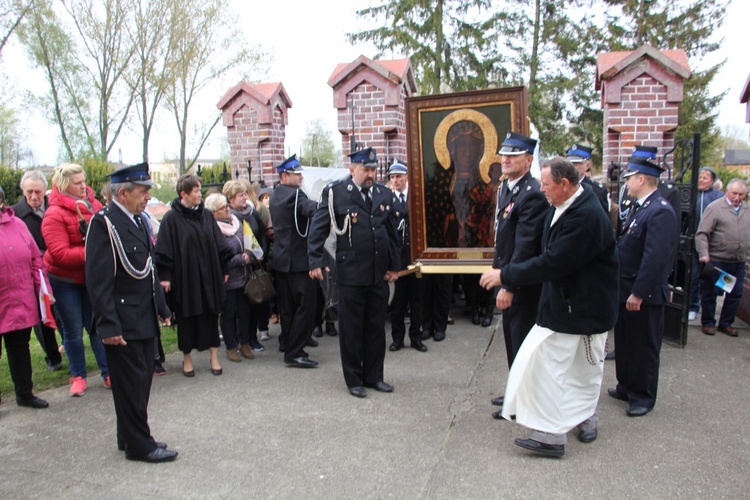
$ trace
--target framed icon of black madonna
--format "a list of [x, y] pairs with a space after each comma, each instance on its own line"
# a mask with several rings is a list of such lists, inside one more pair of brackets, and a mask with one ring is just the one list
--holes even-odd
[[511, 131], [528, 134], [527, 105], [527, 93], [524, 87], [506, 88], [407, 98], [407, 127], [412, 261], [443, 270], [438, 272], [478, 272], [492, 262], [494, 242], [496, 195], [502, 174], [499, 147], [507, 133]]

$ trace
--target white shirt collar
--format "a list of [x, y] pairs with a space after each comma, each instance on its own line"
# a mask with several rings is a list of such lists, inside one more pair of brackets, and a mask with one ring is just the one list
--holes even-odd
[[569, 208], [572, 204], [583, 192], [583, 187], [579, 184], [577, 189], [575, 193], [558, 207], [555, 207], [555, 212], [552, 220], [550, 226], [554, 225], [562, 214]]

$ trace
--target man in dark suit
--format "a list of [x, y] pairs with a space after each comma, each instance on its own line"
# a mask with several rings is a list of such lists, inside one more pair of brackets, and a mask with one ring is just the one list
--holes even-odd
[[581, 184], [589, 186], [596, 196], [605, 211], [606, 214], [609, 215], [610, 202], [607, 188], [600, 183], [590, 179], [586, 174], [590, 169], [590, 161], [593, 149], [585, 146], [574, 144], [566, 152], [567, 159], [576, 167], [579, 172]]
[[[47, 250], [41, 231], [42, 219], [49, 202], [45, 194], [47, 187], [47, 178], [38, 170], [29, 170], [21, 177], [20, 186], [23, 195], [12, 208], [16, 216], [24, 222], [42, 254]], [[61, 369], [62, 358], [58, 346], [54, 328], [41, 323], [33, 327], [36, 337], [46, 354], [45, 359], [49, 371], [57, 371]]]
[[[523, 134], [508, 132], [499, 152], [502, 157], [502, 171], [506, 179], [498, 188], [495, 218], [495, 254], [492, 269], [481, 276], [480, 285], [488, 289], [498, 287], [496, 305], [502, 312], [502, 318], [508, 364], [510, 368], [523, 341], [535, 322], [542, 285], [537, 283], [521, 287], [500, 284], [499, 268], [508, 264], [523, 262], [540, 254], [544, 221], [549, 205], [540, 188], [539, 182], [531, 176], [530, 170], [537, 141]], [[503, 406], [503, 395], [491, 400], [494, 405]], [[493, 412], [493, 418], [501, 419], [501, 411]]]
[[336, 235], [336, 281], [339, 294], [339, 339], [344, 379], [351, 395], [361, 398], [366, 396], [365, 386], [381, 392], [392, 392], [394, 388], [383, 380], [383, 366], [386, 347], [385, 318], [387, 312], [388, 286], [384, 278], [391, 282], [396, 281], [400, 264], [400, 251], [398, 237], [390, 219], [393, 215], [391, 190], [374, 182], [377, 165], [376, 151], [368, 148], [350, 154], [350, 177], [324, 187], [321, 201], [311, 223], [308, 245], [310, 276], [319, 280], [323, 279], [322, 269], [326, 263], [324, 245], [332, 226]]
[[86, 282], [95, 317], [98, 335], [102, 338], [109, 367], [116, 415], [118, 448], [125, 451], [127, 459], [148, 462], [162, 462], [172, 460], [178, 455], [176, 451], [168, 450], [166, 444], [156, 442], [151, 435], [148, 423], [147, 409], [154, 370], [154, 339], [159, 331], [158, 316], [168, 324], [171, 313], [166, 304], [153, 261], [153, 243], [140, 216], [150, 198], [149, 191], [153, 183], [150, 179], [147, 163], [121, 169], [111, 174], [112, 202], [92, 218], [86, 240]]
[[[392, 351], [399, 351], [404, 345], [404, 338], [406, 333], [405, 320], [407, 306], [410, 311], [410, 324], [409, 329], [410, 347], [423, 353], [428, 350], [421, 340], [421, 321], [422, 323], [420, 285], [416, 276], [412, 274], [400, 278], [395, 284], [395, 291], [391, 305], [392, 343], [389, 348]], [[396, 161], [388, 170], [388, 176], [393, 193], [392, 208], [394, 215], [391, 221], [399, 237], [401, 245], [401, 261], [400, 270], [405, 270], [411, 262], [409, 224], [408, 184], [406, 175], [408, 170], [405, 162]]]
[[316, 302], [318, 283], [310, 278], [307, 251], [307, 238], [310, 221], [317, 208], [317, 203], [309, 199], [300, 188], [303, 181], [303, 170], [295, 154], [276, 167], [281, 181], [270, 197], [269, 211], [275, 232], [272, 265], [276, 273], [277, 301], [281, 326], [280, 343], [285, 347], [284, 360], [287, 365], [303, 368], [315, 367], [318, 363], [309, 359], [304, 349], [310, 339], [315, 323]]
[[670, 271], [677, 227], [673, 209], [658, 191], [659, 176], [663, 172], [659, 166], [642, 157], [634, 156], [629, 160], [624, 177], [629, 194], [635, 200], [618, 238], [618, 251], [620, 258], [619, 313], [615, 329], [617, 387], [608, 389], [609, 396], [629, 402], [628, 416], [642, 416], [652, 410], [656, 400], [663, 325], [663, 312], [668, 293], [667, 281]]

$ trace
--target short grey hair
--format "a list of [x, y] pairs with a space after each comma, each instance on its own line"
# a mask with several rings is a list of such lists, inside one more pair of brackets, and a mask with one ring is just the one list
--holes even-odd
[[223, 199], [227, 204], [228, 202], [226, 196], [220, 193], [213, 193], [208, 195], [204, 202], [204, 207], [212, 213], [217, 211], [219, 202]]
[[726, 184], [727, 190], [733, 184], [737, 184], [741, 185], [746, 191], [748, 188], [748, 184], [746, 180], [742, 178], [737, 177], [732, 179]]
[[578, 185], [580, 175], [577, 169], [570, 161], [562, 157], [558, 156], [549, 160], [543, 164], [542, 169], [546, 168], [550, 168], [550, 174], [556, 184], [560, 184], [563, 178], [568, 179], [571, 185]]
[[122, 188], [129, 192], [133, 191], [138, 185], [132, 182], [122, 182], [120, 183], [111, 183], [109, 187], [110, 191], [110, 199], [117, 199], [119, 202], [119, 193]]
[[38, 181], [43, 183], [45, 192], [48, 187], [48, 182], [46, 176], [41, 172], [37, 170], [27, 170], [23, 175], [19, 183], [19, 186], [23, 192], [23, 187], [24, 183], [28, 180]]

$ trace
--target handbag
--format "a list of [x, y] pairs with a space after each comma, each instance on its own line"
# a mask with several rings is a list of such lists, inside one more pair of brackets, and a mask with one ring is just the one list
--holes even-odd
[[244, 290], [249, 302], [253, 304], [259, 304], [268, 301], [276, 295], [272, 277], [270, 273], [260, 268], [259, 269], [250, 271], [249, 277]]

